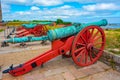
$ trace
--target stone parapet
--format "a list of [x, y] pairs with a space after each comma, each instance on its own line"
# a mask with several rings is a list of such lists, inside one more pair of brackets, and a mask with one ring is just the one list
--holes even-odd
[[104, 52], [101, 58], [100, 57], [100, 61], [101, 61], [110, 66], [114, 69], [115, 69], [120, 72], [120, 55], [113, 54], [112, 52], [104, 51]]

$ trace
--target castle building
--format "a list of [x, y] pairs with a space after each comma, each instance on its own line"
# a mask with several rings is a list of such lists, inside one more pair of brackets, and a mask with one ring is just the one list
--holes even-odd
[[2, 22], [2, 11], [1, 4], [1, 0], [0, 1], [0, 22]]

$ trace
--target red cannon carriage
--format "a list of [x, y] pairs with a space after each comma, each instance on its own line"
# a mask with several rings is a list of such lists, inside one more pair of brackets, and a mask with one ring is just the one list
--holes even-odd
[[[29, 35], [39, 36], [46, 35], [47, 30], [48, 31], [45, 25], [37, 24], [38, 25], [33, 25], [35, 26], [31, 28], [27, 28], [23, 26], [17, 29], [16, 37], [23, 37]], [[27, 25], [26, 24], [26, 26], [27, 26]]]

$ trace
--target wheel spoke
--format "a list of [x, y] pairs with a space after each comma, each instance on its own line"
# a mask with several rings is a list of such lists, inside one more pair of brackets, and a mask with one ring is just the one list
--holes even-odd
[[91, 51], [96, 58], [97, 56], [97, 55], [94, 50], [91, 50]]
[[101, 37], [102, 39], [102, 36], [98, 36], [94, 38], [93, 41], [96, 41], [100, 39]]
[[92, 30], [90, 34], [90, 39], [92, 37], [94, 30], [94, 28], [92, 28]]
[[86, 50], [85, 57], [85, 63], [87, 63], [88, 59], [88, 52]]
[[92, 54], [93, 53], [89, 52], [89, 56], [91, 61], [93, 61]]
[[94, 35], [93, 38], [94, 39], [97, 35], [99, 32], [98, 30]]
[[84, 36], [80, 36], [83, 42], [86, 43], [86, 40], [82, 37]]
[[83, 61], [85, 58], [85, 53], [83, 51], [83, 54], [81, 56], [80, 63], [83, 63]]
[[85, 44], [77, 42], [77, 45], [84, 46], [85, 46]]
[[84, 49], [84, 47], [82, 47], [76, 50], [75, 49], [75, 53], [77, 53]]
[[75, 57], [78, 58], [82, 55], [80, 54], [83, 54], [85, 50], [83, 50]]
[[85, 34], [86, 38], [86, 42], [87, 42], [91, 41], [89, 39], [90, 37], [89, 36], [90, 34], [88, 29], [86, 32], [86, 36]]
[[99, 43], [95, 43], [94, 46], [105, 43], [103, 42], [97, 42]]

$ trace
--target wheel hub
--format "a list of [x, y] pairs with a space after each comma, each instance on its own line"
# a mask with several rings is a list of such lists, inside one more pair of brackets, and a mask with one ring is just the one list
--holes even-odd
[[87, 49], [88, 50], [92, 50], [93, 48], [93, 43], [88, 43], [86, 47]]

